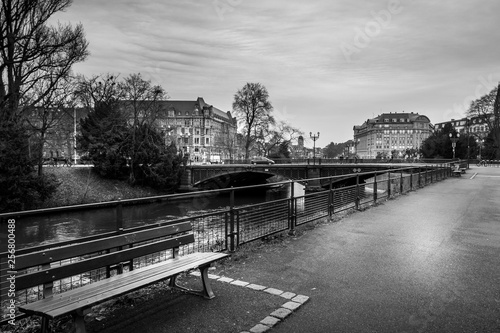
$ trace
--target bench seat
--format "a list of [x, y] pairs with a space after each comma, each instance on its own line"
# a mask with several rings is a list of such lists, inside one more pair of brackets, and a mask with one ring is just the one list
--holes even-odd
[[[181, 273], [192, 269], [199, 268], [202, 272], [203, 283], [207, 290], [193, 292], [201, 295], [207, 298], [213, 298], [214, 295], [209, 285], [207, 269], [212, 262], [219, 260], [227, 256], [227, 254], [221, 253], [194, 253], [189, 255], [183, 256], [163, 262], [120, 274], [110, 278], [93, 283], [40, 300], [36, 302], [20, 306], [20, 310], [28, 314], [45, 316], [52, 319], [59, 316], [70, 313], [74, 313], [79, 310], [83, 310], [83, 315], [87, 312], [86, 309], [116, 297], [139, 289], [143, 287], [168, 278], [174, 280], [177, 275]], [[171, 286], [175, 286], [172, 281]]]
[[[179, 256], [181, 247], [188, 246], [195, 243], [195, 239], [190, 222], [180, 223], [129, 230], [94, 240], [30, 252], [19, 256], [16, 264], [22, 272], [16, 279], [16, 284], [21, 290], [43, 286], [43, 299], [19, 306], [19, 310], [28, 315], [42, 316], [41, 331], [48, 332], [49, 321], [66, 314], [73, 317], [74, 331], [78, 333], [86, 332], [84, 317], [96, 305], [169, 278], [169, 287], [179, 289], [210, 299], [215, 297], [210, 285], [208, 270], [212, 263], [229, 256], [229, 254], [216, 252], [198, 252]], [[89, 284], [55, 294], [53, 292], [54, 282], [88, 273], [94, 270], [105, 271], [105, 278]], [[176, 279], [179, 274], [198, 268], [201, 273], [202, 290], [192, 290], [176, 285]], [[171, 253], [171, 258], [158, 263], [139, 268], [134, 268], [134, 260], [148, 255], [162, 252]], [[124, 271], [123, 266], [130, 269]], [[112, 271], [117, 271], [113, 276]]]

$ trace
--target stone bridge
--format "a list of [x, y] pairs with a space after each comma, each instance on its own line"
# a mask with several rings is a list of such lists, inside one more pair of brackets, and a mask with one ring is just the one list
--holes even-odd
[[[189, 191], [199, 189], [217, 189], [250, 185], [262, 184], [266, 184], [271, 177], [278, 176], [282, 179], [303, 180], [307, 179], [334, 176], [346, 176], [335, 178], [335, 182], [338, 186], [340, 182], [344, 185], [348, 185], [356, 180], [356, 173], [360, 173], [402, 168], [407, 167], [421, 167], [423, 170], [429, 166], [414, 164], [409, 165], [381, 163], [381, 164], [353, 164], [324, 164], [320, 165], [300, 164], [251, 165], [244, 164], [191, 165], [186, 168], [181, 180], [181, 191]], [[327, 186], [327, 180], [323, 184], [318, 180], [314, 181], [310, 181], [306, 186], [315, 188]], [[360, 175], [361, 180], [372, 177], [374, 175]]]

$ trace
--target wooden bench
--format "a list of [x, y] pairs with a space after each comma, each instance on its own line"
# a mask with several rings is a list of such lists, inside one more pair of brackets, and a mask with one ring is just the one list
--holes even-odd
[[[127, 233], [82, 243], [60, 247], [23, 255], [16, 257], [16, 271], [42, 266], [40, 270], [18, 275], [16, 279], [17, 290], [27, 289], [37, 286], [43, 286], [44, 298], [37, 301], [20, 306], [19, 310], [27, 314], [41, 316], [42, 320], [41, 332], [47, 332], [49, 320], [64, 315], [72, 315], [75, 332], [85, 332], [84, 315], [90, 312], [93, 306], [165, 279], [169, 279], [169, 286], [187, 291], [211, 300], [214, 296], [208, 277], [208, 269], [212, 263], [228, 256], [224, 253], [195, 253], [179, 256], [179, 247], [195, 242], [190, 221]], [[106, 278], [77, 288], [56, 294], [52, 293], [54, 282], [98, 270], [105, 271]], [[203, 290], [190, 290], [176, 285], [176, 278], [179, 274], [196, 268], [200, 268]], [[134, 270], [134, 259], [166, 250], [171, 250], [171, 259]], [[122, 269], [128, 266], [128, 272]]]
[[452, 167], [452, 175], [455, 176], [460, 177], [461, 175], [466, 173], [466, 168], [461, 166], [462, 165], [457, 164], [453, 166]]

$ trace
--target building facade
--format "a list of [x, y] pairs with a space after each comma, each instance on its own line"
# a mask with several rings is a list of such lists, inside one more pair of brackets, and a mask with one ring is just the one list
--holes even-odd
[[[224, 160], [235, 158], [238, 152], [237, 131], [237, 120], [231, 114], [206, 103], [201, 96], [195, 100], [187, 101], [166, 100], [153, 102], [147, 101], [141, 101], [134, 103], [127, 101], [121, 101], [119, 106], [123, 112], [127, 113], [131, 123], [133, 123], [133, 110], [132, 104], [140, 104], [137, 108], [138, 118], [150, 117], [149, 121], [163, 133], [167, 145], [174, 141], [179, 150], [189, 155], [191, 162], [213, 162], [218, 163]], [[75, 151], [77, 134], [80, 130], [79, 122], [89, 114], [86, 108], [56, 109], [45, 110], [40, 108], [34, 108], [29, 117], [29, 123], [33, 127], [35, 135], [32, 140], [39, 137], [40, 128], [47, 128], [44, 133], [43, 158], [68, 158], [76, 161], [79, 157]]]
[[474, 117], [467, 117], [459, 119], [452, 119], [449, 121], [444, 122], [435, 124], [435, 130], [441, 130], [448, 124], [458, 132], [461, 133], [468, 133], [478, 139], [484, 139], [488, 134], [490, 130], [487, 122], [484, 116], [476, 116]]
[[354, 135], [354, 149], [358, 158], [370, 159], [374, 159], [378, 156], [391, 156], [393, 151], [397, 151], [398, 155], [402, 156], [407, 149], [414, 149], [418, 151], [423, 141], [429, 137], [433, 130], [433, 126], [427, 116], [412, 112], [408, 113], [402, 112], [400, 113], [385, 113], [371, 119], [368, 119], [361, 125], [353, 127]]
[[178, 148], [189, 155], [192, 162], [209, 162], [216, 163], [235, 158], [238, 152], [237, 133], [237, 122], [236, 118], [232, 116], [230, 111], [225, 112], [213, 106], [206, 103], [202, 97], [199, 97], [195, 100], [189, 100], [185, 101], [175, 100], [159, 101], [159, 111], [156, 123], [161, 129], [165, 136], [166, 143], [175, 142]]

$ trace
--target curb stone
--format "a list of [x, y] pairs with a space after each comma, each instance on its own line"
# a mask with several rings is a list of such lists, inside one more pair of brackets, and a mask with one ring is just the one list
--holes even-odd
[[[281, 290], [247, 282], [226, 277], [223, 277], [209, 274], [209, 278], [225, 283], [229, 283], [233, 285], [267, 293], [272, 295], [279, 296], [288, 300], [290, 300], [284, 304], [262, 320], [248, 331], [243, 331], [239, 333], [261, 333], [269, 331], [273, 327], [292, 313], [298, 309], [309, 300], [309, 296], [300, 295], [290, 292], [285, 292]], [[200, 276], [199, 272], [195, 271], [190, 273], [191, 275]]]

